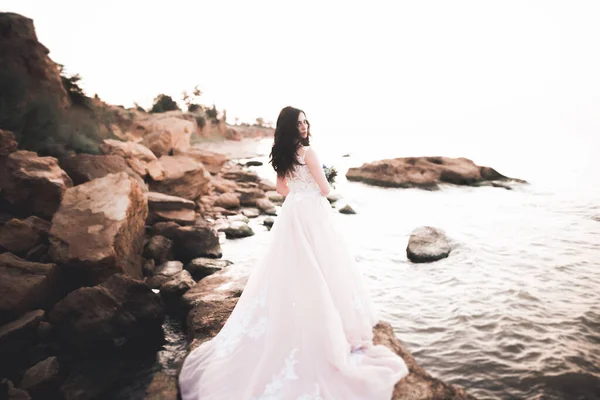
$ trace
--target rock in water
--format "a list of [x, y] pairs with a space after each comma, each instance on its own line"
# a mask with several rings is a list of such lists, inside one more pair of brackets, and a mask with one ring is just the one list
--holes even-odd
[[524, 183], [525, 181], [504, 176], [492, 168], [483, 166], [479, 166], [469, 159], [463, 158], [433, 157], [409, 157], [403, 158], [388, 159], [364, 164], [357, 168], [350, 168], [346, 175], [347, 179], [353, 181], [361, 181], [369, 184], [386, 187], [417, 188], [432, 190], [439, 189], [439, 184], [443, 183], [459, 185], [479, 186], [484, 185], [492, 185], [492, 182], [503, 181], [513, 181]]
[[143, 243], [144, 225], [148, 212], [148, 207], [140, 186], [125, 173], [112, 174], [69, 189], [65, 194], [60, 207], [53, 219], [50, 234], [50, 256], [56, 262], [80, 272], [88, 284], [98, 283], [115, 273], [123, 273], [137, 279], [142, 279], [141, 256]]
[[444, 258], [448, 257], [451, 250], [448, 240], [444, 233], [440, 230], [436, 228], [426, 226], [415, 229], [411, 234], [407, 248], [407, 255], [410, 260], [416, 263], [432, 262]]

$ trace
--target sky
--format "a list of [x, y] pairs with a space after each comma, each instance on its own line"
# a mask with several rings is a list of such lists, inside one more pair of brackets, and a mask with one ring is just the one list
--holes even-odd
[[574, 131], [590, 134], [600, 131], [600, 1], [509, 0], [329, 1], [235, 1], [231, 0], [154, 2], [131, 0], [92, 2], [64, 0], [2, 0], [0, 10], [20, 13], [34, 19], [39, 40], [50, 49], [51, 59], [66, 66], [68, 73], [81, 74], [87, 95], [97, 94], [108, 103], [131, 106], [136, 102], [147, 108], [158, 93], [167, 93], [180, 101], [182, 91], [198, 85], [203, 92], [201, 102], [227, 110], [228, 119], [252, 122], [258, 117], [275, 122], [280, 109], [288, 104], [304, 109], [313, 126], [342, 134], [357, 135], [372, 132], [398, 131], [431, 134], [467, 131], [474, 135], [544, 136]]

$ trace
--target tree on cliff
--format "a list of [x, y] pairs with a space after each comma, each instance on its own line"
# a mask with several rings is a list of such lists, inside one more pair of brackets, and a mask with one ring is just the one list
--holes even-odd
[[160, 113], [168, 111], [179, 110], [180, 109], [176, 102], [172, 98], [172, 97], [164, 94], [160, 94], [154, 99], [154, 103], [150, 111], [152, 113]]
[[86, 107], [90, 107], [89, 97], [85, 95], [84, 91], [79, 85], [81, 78], [80, 74], [75, 74], [70, 76], [66, 76], [63, 65], [59, 64], [58, 65], [62, 83], [73, 105], [81, 106]]

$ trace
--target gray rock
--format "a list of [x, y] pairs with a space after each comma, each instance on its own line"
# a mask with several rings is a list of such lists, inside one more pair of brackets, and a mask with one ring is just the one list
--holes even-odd
[[256, 208], [244, 208], [239, 211], [246, 217], [249, 218], [255, 218], [259, 216], [260, 214], [260, 210]]
[[152, 259], [157, 263], [163, 263], [167, 261], [170, 257], [172, 252], [173, 245], [173, 241], [164, 236], [160, 235], [157, 235], [152, 237], [146, 245], [144, 251], [143, 255], [145, 258]]
[[245, 223], [241, 221], [233, 221], [227, 228], [223, 229], [228, 239], [242, 238], [252, 236], [254, 235], [254, 231]]
[[196, 284], [191, 275], [187, 270], [183, 270], [175, 275], [169, 280], [160, 286], [160, 291], [161, 295], [166, 302], [170, 304], [175, 302], [190, 289]]
[[343, 214], [356, 214], [356, 211], [348, 204], [346, 204], [346, 205], [339, 209], [338, 211]]
[[426, 226], [415, 229], [411, 234], [406, 251], [409, 259], [416, 263], [433, 262], [448, 257], [451, 251], [451, 248], [447, 238], [443, 232], [436, 228]]
[[207, 258], [197, 258], [190, 261], [185, 267], [186, 270], [189, 271], [194, 280], [199, 281], [205, 277], [213, 274], [232, 264], [232, 262], [227, 260]]

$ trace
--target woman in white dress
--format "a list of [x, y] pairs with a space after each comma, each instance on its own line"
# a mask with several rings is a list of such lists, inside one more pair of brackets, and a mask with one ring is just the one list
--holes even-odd
[[238, 303], [219, 334], [192, 351], [185, 360], [179, 379], [182, 400], [390, 400], [395, 383], [409, 373], [402, 358], [385, 347], [372, 345], [372, 328], [377, 322], [370, 300], [361, 283], [361, 277], [336, 225], [332, 209], [326, 197], [331, 190], [316, 153], [309, 145], [310, 135], [309, 124], [303, 111], [286, 106], [278, 117], [270, 161], [277, 174], [277, 191], [286, 197], [271, 233], [271, 242], [253, 269]]

